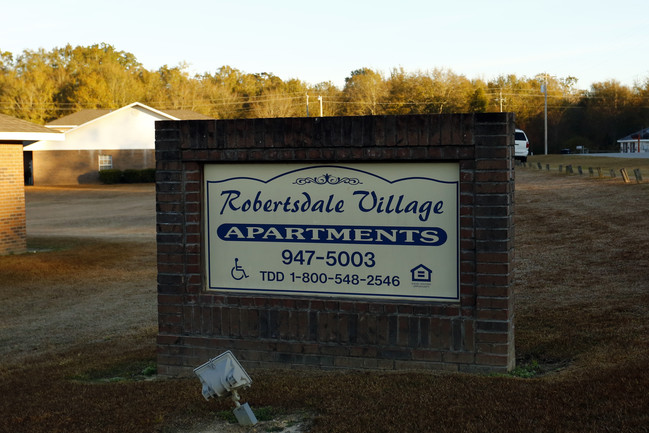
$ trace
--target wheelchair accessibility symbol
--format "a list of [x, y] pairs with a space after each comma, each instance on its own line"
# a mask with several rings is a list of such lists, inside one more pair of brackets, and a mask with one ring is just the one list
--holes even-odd
[[239, 259], [235, 257], [235, 264], [233, 268], [231, 270], [231, 274], [232, 278], [238, 281], [244, 278], [248, 278], [249, 277], [246, 273], [242, 266], [239, 265]]

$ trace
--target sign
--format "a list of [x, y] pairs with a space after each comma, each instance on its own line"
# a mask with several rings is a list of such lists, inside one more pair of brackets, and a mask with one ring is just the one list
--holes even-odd
[[459, 300], [459, 165], [455, 163], [361, 163], [344, 165], [254, 164], [210, 164], [204, 166], [206, 264], [207, 290], [214, 291], [343, 297], [385, 298], [411, 300], [454, 301]]

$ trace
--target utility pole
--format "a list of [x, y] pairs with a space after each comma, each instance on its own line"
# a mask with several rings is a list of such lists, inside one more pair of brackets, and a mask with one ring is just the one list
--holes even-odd
[[544, 94], [544, 145], [545, 155], [549, 154], [548, 153], [548, 133], [547, 110], [547, 85], [548, 81], [547, 78], [547, 72], [544, 76], [544, 83], [542, 86], [542, 90]]
[[500, 112], [503, 112], [503, 104], [504, 100], [502, 96], [502, 89], [503, 88], [499, 89], [499, 96], [495, 99], [498, 101], [500, 108]]
[[307, 92], [306, 97], [306, 117], [309, 117], [309, 96]]
[[320, 117], [323, 117], [323, 101], [322, 96], [318, 96], [318, 98], [320, 109]]

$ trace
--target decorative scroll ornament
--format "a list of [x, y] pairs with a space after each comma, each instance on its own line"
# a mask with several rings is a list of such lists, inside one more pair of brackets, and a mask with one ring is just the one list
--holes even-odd
[[362, 184], [358, 178], [354, 178], [333, 176], [329, 174], [325, 174], [315, 177], [309, 177], [299, 178], [292, 184], [303, 185], [313, 183], [320, 185], [331, 185], [344, 184], [355, 185]]

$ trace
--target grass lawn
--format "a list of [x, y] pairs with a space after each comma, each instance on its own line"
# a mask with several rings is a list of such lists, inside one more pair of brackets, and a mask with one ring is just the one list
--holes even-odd
[[[289, 425], [277, 426], [272, 421], [292, 416], [290, 424], [303, 423], [313, 432], [649, 432], [649, 342], [649, 182], [640, 184], [608, 181], [517, 166], [515, 202], [516, 248], [516, 338], [517, 370], [511, 375], [446, 374], [412, 371], [392, 372], [281, 370], [249, 370], [254, 385], [241, 398], [270, 419], [251, 429], [216, 420], [234, 407], [228, 400], [204, 401], [197, 378], [165, 379], [155, 377], [156, 287], [155, 245], [150, 241], [49, 237], [28, 240], [35, 253], [0, 257], [0, 419], [0, 432], [137, 432], [202, 433], [214, 431], [288, 431]], [[623, 168], [625, 160], [571, 155], [531, 156], [530, 162], [577, 165], [583, 161], [598, 161], [600, 167]], [[649, 160], [634, 160], [626, 167], [648, 169]]]

